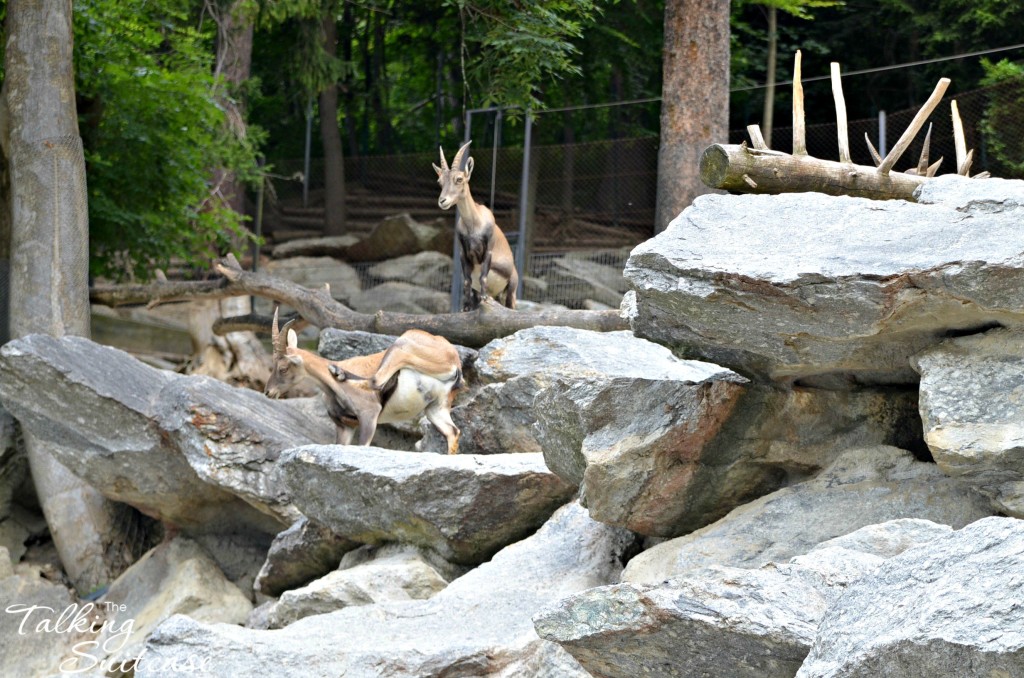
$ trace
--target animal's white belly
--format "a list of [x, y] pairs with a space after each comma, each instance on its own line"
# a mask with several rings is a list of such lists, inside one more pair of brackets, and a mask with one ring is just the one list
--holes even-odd
[[378, 423], [392, 423], [418, 419], [429, 405], [448, 396], [451, 382], [443, 382], [410, 369], [402, 369], [398, 375], [398, 381], [395, 389], [381, 413]]
[[[504, 291], [507, 285], [507, 279], [492, 269], [488, 273], [486, 283], [488, 296], [495, 297]], [[479, 264], [473, 266], [472, 277], [472, 287], [479, 292], [480, 289], [479, 280], [481, 268]]]

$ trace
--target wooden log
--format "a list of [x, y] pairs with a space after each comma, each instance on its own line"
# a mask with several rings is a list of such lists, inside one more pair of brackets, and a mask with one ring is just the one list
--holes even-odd
[[914, 201], [913, 190], [926, 181], [926, 177], [894, 172], [879, 174], [875, 168], [818, 159], [810, 156], [795, 156], [779, 152], [750, 149], [740, 145], [713, 144], [705, 150], [700, 160], [700, 175], [703, 182], [711, 188], [750, 193], [818, 192], [834, 195], [846, 195], [877, 199], [900, 199]]

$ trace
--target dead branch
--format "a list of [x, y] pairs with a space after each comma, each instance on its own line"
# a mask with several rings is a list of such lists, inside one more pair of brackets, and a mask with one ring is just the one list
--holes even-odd
[[[204, 298], [250, 295], [266, 298], [295, 309], [300, 317], [318, 327], [398, 335], [409, 329], [420, 329], [442, 336], [459, 345], [477, 349], [492, 340], [534, 326], [563, 326], [604, 332], [629, 329], [628, 323], [615, 310], [599, 311], [556, 309], [535, 311], [511, 310], [494, 303], [485, 303], [473, 312], [429, 315], [385, 312], [370, 314], [356, 312], [331, 297], [328, 290], [312, 290], [292, 282], [265, 274], [243, 270], [234, 257], [229, 256], [214, 263], [214, 267], [225, 279], [200, 283], [155, 283], [143, 286], [132, 286], [123, 291], [109, 287], [93, 291], [92, 302], [110, 305], [122, 305]], [[240, 330], [269, 331], [270, 319], [252, 315], [220, 321], [214, 326], [217, 334]]]

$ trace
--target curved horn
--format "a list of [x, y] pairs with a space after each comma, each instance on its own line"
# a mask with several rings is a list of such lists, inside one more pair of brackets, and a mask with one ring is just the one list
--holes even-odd
[[469, 158], [468, 149], [472, 141], [470, 140], [460, 147], [456, 155], [453, 159], [452, 164], [453, 167], [460, 171], [465, 171]]
[[295, 328], [300, 318], [292, 318], [286, 322], [284, 326], [280, 329], [280, 335], [282, 338], [282, 351], [287, 345], [287, 335], [289, 330]]
[[281, 350], [280, 339], [279, 322], [278, 320], [279, 306], [275, 304], [272, 326], [272, 347], [275, 354], [279, 354]]
[[443, 148], [439, 146], [441, 166], [442, 170], [449, 170], [449, 166], [446, 160], [444, 155]]

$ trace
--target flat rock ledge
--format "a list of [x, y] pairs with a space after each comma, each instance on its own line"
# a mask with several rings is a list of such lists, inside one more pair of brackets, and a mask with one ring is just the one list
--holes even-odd
[[698, 197], [664, 232], [634, 249], [624, 271], [636, 292], [635, 303], [628, 304], [634, 333], [670, 347], [680, 356], [705, 360], [730, 368], [752, 379], [840, 388], [866, 384], [916, 383], [918, 378], [908, 359], [952, 334], [965, 334], [998, 325], [1024, 325], [1024, 254], [1020, 249], [1019, 226], [1024, 218], [1024, 182], [1001, 180], [976, 181], [945, 175], [925, 184], [916, 203], [829, 196], [813, 193], [770, 195], [711, 195]]
[[454, 455], [421, 454], [368, 447], [328, 445], [299, 447], [282, 454], [278, 478], [302, 513], [328, 527], [332, 532], [363, 543], [399, 542], [429, 548], [451, 562], [473, 565], [485, 561], [504, 546], [528, 535], [575, 494], [575, 488], [548, 470], [540, 454]]

